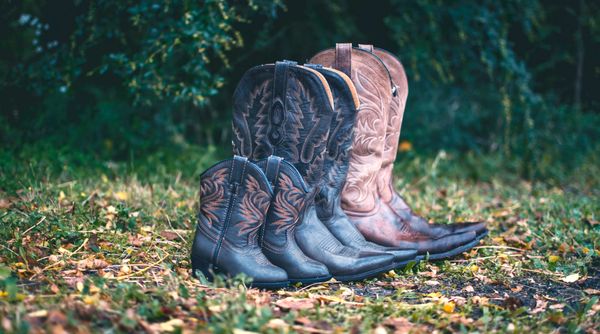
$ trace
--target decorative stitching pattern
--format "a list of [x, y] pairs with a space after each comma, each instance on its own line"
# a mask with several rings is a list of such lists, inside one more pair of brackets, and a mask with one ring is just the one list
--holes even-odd
[[275, 227], [274, 233], [277, 234], [284, 232], [296, 225], [300, 217], [300, 214], [304, 208], [306, 201], [306, 193], [298, 187], [294, 185], [294, 183], [290, 177], [284, 173], [280, 173], [278, 180], [278, 188], [277, 193], [273, 202], [273, 212], [276, 217], [270, 224]]
[[258, 180], [250, 174], [247, 174], [246, 181], [244, 185], [245, 189], [245, 194], [239, 208], [240, 214], [240, 218], [235, 224], [238, 236], [247, 235], [248, 242], [256, 239], [259, 230], [269, 206], [271, 198], [270, 194], [263, 190]]
[[219, 221], [219, 217], [222, 216], [223, 211], [227, 209], [227, 202], [225, 199], [225, 191], [224, 187], [227, 176], [227, 168], [223, 168], [216, 171], [206, 178], [201, 181], [201, 208], [200, 210], [201, 214], [205, 216], [207, 224], [211, 228], [213, 227], [213, 223]]

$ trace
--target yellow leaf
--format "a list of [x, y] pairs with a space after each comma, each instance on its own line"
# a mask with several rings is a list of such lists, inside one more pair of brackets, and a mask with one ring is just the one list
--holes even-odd
[[474, 264], [469, 267], [469, 268], [471, 272], [475, 273], [479, 271], [479, 267], [476, 265]]
[[129, 196], [127, 192], [121, 191], [117, 191], [119, 192], [114, 193], [114, 196], [117, 200], [124, 201], [128, 200]]
[[439, 292], [434, 292], [424, 295], [427, 296], [427, 297], [437, 299], [435, 298], [439, 298], [443, 295]]
[[66, 196], [64, 192], [62, 191], [60, 191], [59, 196], [58, 198], [59, 202], [66, 198]]
[[95, 305], [98, 301], [99, 300], [98, 295], [94, 295], [90, 296], [88, 295], [83, 298], [83, 302], [88, 305]]
[[555, 263], [559, 261], [560, 259], [560, 257], [555, 255], [550, 255], [548, 258], [549, 262], [551, 263]]
[[103, 183], [107, 183], [109, 182], [108, 177], [104, 174], [102, 174], [101, 177], [101, 179]]
[[444, 312], [449, 313], [453, 313], [455, 309], [455, 303], [453, 302], [449, 302], [445, 304], [444, 304], [442, 309], [443, 309]]

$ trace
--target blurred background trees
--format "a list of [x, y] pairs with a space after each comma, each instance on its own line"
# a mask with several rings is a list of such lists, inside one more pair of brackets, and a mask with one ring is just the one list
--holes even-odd
[[320, 49], [332, 47], [337, 42], [372, 43], [397, 54], [407, 69], [410, 89], [402, 136], [418, 152], [451, 151], [502, 156], [526, 178], [547, 177], [587, 161], [599, 152], [600, 122], [598, 91], [600, 84], [600, 3], [588, 0], [426, 1], [391, 0], [379, 1], [327, 1], [243, 0], [239, 1], [67, 0], [6, 0], [0, 3], [0, 139], [4, 148], [15, 149], [38, 141], [95, 152], [103, 158], [122, 159], [166, 146], [197, 145], [218, 147], [229, 154], [231, 94], [243, 72], [252, 66], [286, 58], [303, 62]]

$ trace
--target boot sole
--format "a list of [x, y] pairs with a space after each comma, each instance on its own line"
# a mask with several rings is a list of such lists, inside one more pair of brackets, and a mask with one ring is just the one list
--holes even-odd
[[[483, 239], [488, 234], [488, 230], [483, 233], [477, 235], [475, 239], [469, 243], [445, 252], [432, 254], [429, 254], [428, 261], [438, 261], [458, 255], [464, 252], [469, 250], [479, 244], [479, 241]], [[421, 261], [426, 259], [428, 255], [417, 255], [417, 261]]]
[[[288, 287], [290, 285], [290, 281], [270, 282], [252, 282], [247, 286], [262, 289], [276, 289]], [[192, 277], [197, 279], [201, 279], [196, 275], [196, 270], [202, 271], [201, 272], [209, 282], [213, 282], [213, 275], [207, 270], [200, 268], [192, 269]]]
[[391, 264], [386, 266], [386, 267], [374, 269], [369, 271], [356, 274], [346, 275], [332, 275], [335, 279], [341, 282], [360, 281], [377, 276], [381, 274], [395, 269], [398, 264], [396, 262]]
[[283, 281], [279, 282], [253, 282], [248, 286], [254, 288], [270, 290], [284, 288], [289, 286], [290, 285], [290, 281]]
[[334, 276], [329, 275], [329, 276], [316, 277], [314, 278], [296, 279], [290, 278], [290, 283], [293, 285], [299, 283], [303, 285], [313, 284], [316, 283], [325, 282], [331, 279]]

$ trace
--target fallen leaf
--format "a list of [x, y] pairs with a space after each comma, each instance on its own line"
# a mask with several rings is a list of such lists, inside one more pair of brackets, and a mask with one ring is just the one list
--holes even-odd
[[536, 301], [536, 305], [534, 309], [529, 313], [533, 314], [537, 314], [545, 311], [547, 307], [548, 302], [540, 297], [540, 296], [537, 295], [534, 297]]
[[288, 310], [296, 310], [309, 309], [314, 307], [315, 300], [310, 298], [302, 298], [286, 297], [288, 298], [281, 299], [275, 302], [275, 305], [283, 309]]
[[129, 194], [127, 192], [121, 191], [119, 191], [115, 193], [114, 194], [115, 199], [122, 201], [126, 201], [129, 197]]
[[102, 259], [88, 258], [84, 259], [77, 262], [77, 268], [80, 270], [86, 270], [101, 269], [105, 268], [110, 264]]
[[588, 288], [590, 289], [584, 289], [584, 292], [589, 295], [600, 295], [600, 290], [596, 289]]
[[171, 231], [167, 231], [165, 230], [160, 233], [160, 234], [162, 237], [170, 241], [174, 240], [178, 238], [178, 235], [175, 233]]
[[577, 273], [573, 273], [575, 274], [571, 274], [565, 277], [561, 278], [561, 281], [568, 283], [572, 283], [577, 281], [578, 279], [579, 281], [580, 275]]
[[428, 285], [435, 286], [440, 285], [440, 282], [435, 280], [430, 280], [423, 282]]
[[13, 204], [9, 200], [5, 198], [1, 198], [0, 201], [0, 209], [6, 209], [10, 208], [11, 204]]
[[178, 327], [183, 327], [184, 323], [181, 319], [172, 319], [170, 320], [159, 324], [159, 327], [161, 331], [171, 332], [175, 331]]
[[453, 302], [447, 302], [449, 303], [445, 303], [442, 308], [444, 312], [449, 313], [453, 313], [455, 309], [455, 303]]
[[28, 314], [26, 315], [29, 317], [35, 318], [36, 317], [46, 317], [48, 315], [48, 311], [46, 310], [37, 310], [39, 311], [35, 311]]

